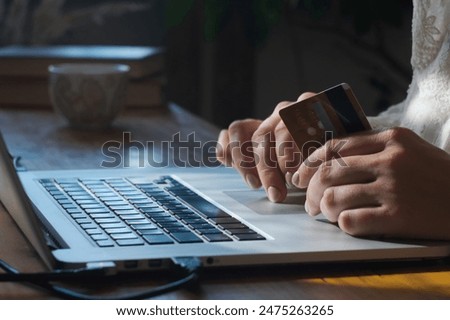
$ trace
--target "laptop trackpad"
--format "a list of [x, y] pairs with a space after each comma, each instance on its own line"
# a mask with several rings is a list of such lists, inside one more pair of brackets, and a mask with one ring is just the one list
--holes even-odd
[[224, 193], [236, 200], [258, 214], [293, 214], [306, 213], [304, 209], [304, 203], [307, 195], [303, 192], [295, 191], [290, 191], [285, 201], [281, 203], [273, 203], [268, 200], [264, 190], [249, 190], [243, 191], [241, 190], [237, 191], [224, 191]]

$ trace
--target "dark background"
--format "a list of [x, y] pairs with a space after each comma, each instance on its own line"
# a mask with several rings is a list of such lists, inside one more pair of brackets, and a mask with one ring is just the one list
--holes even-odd
[[[108, 1], [104, 0], [63, 0], [61, 13], [69, 15], [77, 10], [94, 7], [92, 17], [77, 21], [63, 36], [48, 41], [54, 43], [152, 45], [167, 47], [166, 71], [168, 78], [167, 96], [171, 100], [220, 126], [225, 126], [235, 119], [250, 117], [265, 118], [280, 100], [295, 100], [299, 94], [305, 91], [319, 91], [341, 82], [348, 82], [354, 89], [367, 114], [373, 115], [400, 101], [405, 97], [411, 74], [409, 63], [410, 57], [412, 4], [410, 0], [182, 0]], [[32, 28], [33, 11], [41, 1], [28, 1], [27, 20], [22, 36], [18, 41], [4, 31], [1, 35], [0, 42], [4, 45], [19, 41], [24, 44], [35, 44]], [[111, 4], [148, 4], [146, 9], [125, 13], [95, 11], [96, 6], [106, 5]], [[0, 8], [0, 27], [4, 23], [8, 8], [14, 0], [0, 1], [5, 7]]]

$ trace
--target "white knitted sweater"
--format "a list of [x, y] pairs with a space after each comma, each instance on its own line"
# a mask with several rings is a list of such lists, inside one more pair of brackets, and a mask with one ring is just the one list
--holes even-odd
[[410, 128], [429, 142], [445, 150], [450, 153], [450, 0], [413, 0], [414, 6], [412, 29], [413, 38], [411, 63], [413, 68], [413, 78], [409, 88], [407, 98], [401, 103], [391, 107], [386, 111], [375, 117], [369, 119], [374, 128], [398, 126]]

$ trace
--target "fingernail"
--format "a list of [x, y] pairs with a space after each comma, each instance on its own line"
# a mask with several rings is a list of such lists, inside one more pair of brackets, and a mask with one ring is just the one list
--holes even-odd
[[272, 202], [279, 202], [281, 197], [281, 193], [280, 192], [276, 187], [272, 186], [270, 186], [267, 191], [269, 200]]
[[285, 177], [285, 181], [287, 185], [287, 186], [292, 187], [293, 185], [292, 179], [293, 175], [293, 173], [291, 172], [286, 172]]
[[291, 180], [293, 185], [298, 186], [299, 182], [299, 173], [296, 171], [293, 175]]
[[261, 184], [258, 178], [252, 174], [247, 174], [245, 178], [247, 183], [250, 187], [254, 189], [258, 189], [261, 185]]
[[309, 214], [309, 210], [308, 205], [306, 200], [304, 206], [305, 211]]

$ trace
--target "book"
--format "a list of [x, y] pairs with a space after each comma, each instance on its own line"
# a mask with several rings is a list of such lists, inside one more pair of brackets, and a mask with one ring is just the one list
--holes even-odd
[[164, 69], [164, 49], [160, 47], [130, 46], [81, 45], [58, 45], [54, 46], [12, 46], [0, 47], [0, 76], [42, 77], [43, 78], [48, 76], [48, 66], [52, 64], [78, 62], [117, 63], [122, 63], [130, 66], [130, 78], [136, 79], [145, 77], [160, 72]]
[[[51, 107], [48, 85], [48, 79], [43, 78], [25, 77], [0, 77], [0, 107], [42, 107], [47, 108]], [[127, 96], [126, 107], [141, 107], [156, 108], [165, 106], [165, 98], [164, 94], [165, 82], [163, 78], [159, 77], [147, 77], [142, 79], [130, 80], [127, 89]]]

